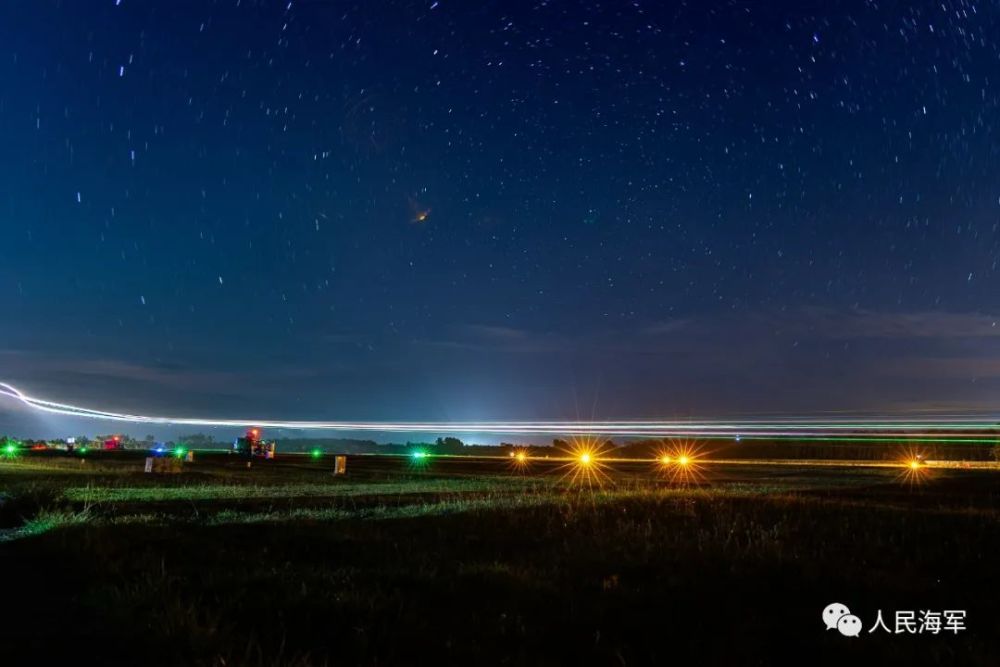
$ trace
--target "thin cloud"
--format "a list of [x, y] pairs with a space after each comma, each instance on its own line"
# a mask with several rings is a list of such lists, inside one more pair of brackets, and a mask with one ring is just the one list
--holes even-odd
[[916, 338], [971, 338], [1000, 337], [1000, 316], [977, 313], [959, 313], [944, 311], [880, 312], [860, 310], [840, 311], [822, 309], [806, 309], [803, 313], [810, 329], [825, 337], [849, 339], [854, 338], [886, 338], [893, 339]]

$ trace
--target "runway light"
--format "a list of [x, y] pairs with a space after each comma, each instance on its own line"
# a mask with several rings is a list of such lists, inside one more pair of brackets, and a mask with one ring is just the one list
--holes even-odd
[[611, 480], [604, 470], [609, 466], [603, 457], [609, 453], [612, 445], [609, 441], [594, 437], [584, 436], [575, 436], [567, 442], [559, 441], [557, 445], [565, 456], [564, 463], [558, 467], [565, 471], [559, 481], [568, 481], [569, 485], [590, 488], [601, 486]]
[[521, 473], [525, 473], [529, 466], [528, 456], [525, 450], [518, 450], [510, 451], [509, 456], [510, 458], [508, 466], [515, 472]]
[[681, 440], [668, 443], [669, 449], [658, 452], [659, 470], [665, 476], [674, 484], [684, 486], [699, 484], [704, 480], [702, 460], [702, 451], [696, 442], [687, 440]]
[[17, 452], [17, 446], [14, 443], [8, 444], [4, 447], [4, 454], [8, 457], [12, 457], [16, 456]]
[[321, 449], [312, 449], [311, 454], [312, 458], [319, 458], [323, 455], [321, 454], [323, 453]]
[[423, 459], [427, 456], [426, 452], [422, 451], [415, 451], [410, 455], [415, 459]]
[[896, 479], [911, 486], [918, 486], [929, 480], [931, 472], [931, 468], [928, 468], [925, 456], [922, 452], [914, 450], [902, 451], [899, 463], [902, 468]]
[[179, 458], [183, 458], [186, 453], [186, 452], [185, 448], [180, 447], [175, 450], [175, 455]]
[[79, 453], [82, 454], [86, 454], [88, 450], [88, 448], [86, 447], [82, 447], [79, 449]]

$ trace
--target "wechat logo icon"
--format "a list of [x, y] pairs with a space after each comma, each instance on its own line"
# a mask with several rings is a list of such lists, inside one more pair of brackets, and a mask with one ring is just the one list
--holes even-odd
[[844, 636], [849, 637], [858, 637], [862, 628], [861, 621], [859, 617], [850, 613], [849, 607], [841, 603], [831, 603], [825, 607], [822, 613], [822, 618], [827, 630], [836, 629]]

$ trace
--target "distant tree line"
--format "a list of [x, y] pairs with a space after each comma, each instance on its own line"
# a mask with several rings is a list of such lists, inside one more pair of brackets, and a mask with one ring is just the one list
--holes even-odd
[[[798, 459], [895, 460], [907, 454], [919, 453], [931, 460], [1000, 461], [1000, 433], [992, 431], [977, 434], [981, 442], [912, 443], [903, 438], [884, 441], [807, 441], [762, 439], [692, 440], [683, 444], [707, 459]], [[488, 456], [507, 456], [521, 451], [532, 457], [559, 456], [571, 455], [584, 446], [600, 455], [612, 455], [619, 458], [652, 459], [679, 446], [676, 440], [657, 438], [634, 440], [619, 444], [611, 440], [578, 442], [564, 439], [554, 439], [551, 446], [504, 442], [497, 445], [468, 445], [457, 437], [437, 437], [433, 442], [380, 443], [367, 439], [333, 438], [285, 438], [277, 440], [279, 452], [308, 452], [319, 448], [328, 453], [359, 454], [392, 454], [407, 455], [417, 451], [441, 455], [470, 454]], [[211, 435], [194, 433], [179, 437], [176, 441], [158, 443], [153, 435], [147, 435], [140, 440], [125, 434], [80, 435], [73, 439], [77, 446], [99, 446], [117, 435], [125, 449], [149, 449], [159, 443], [170, 448], [180, 445], [194, 449], [226, 449], [231, 445], [228, 440], [218, 441]], [[68, 439], [18, 440], [3, 434], [0, 438], [0, 447], [14, 441], [30, 447], [33, 443], [67, 445]]]
[[[812, 459], [869, 460], [873, 461], [896, 460], [903, 456], [918, 453], [931, 460], [968, 460], [973, 461], [1000, 460], [1000, 434], [993, 433], [981, 439], [988, 440], [995, 437], [995, 442], [961, 443], [910, 442], [903, 438], [874, 441], [818, 441], [759, 439], [740, 439], [691, 441], [684, 443], [708, 459]], [[666, 439], [647, 439], [628, 443], [616, 450], [615, 455], [622, 458], [655, 458], [660, 453], [678, 447], [677, 441]]]

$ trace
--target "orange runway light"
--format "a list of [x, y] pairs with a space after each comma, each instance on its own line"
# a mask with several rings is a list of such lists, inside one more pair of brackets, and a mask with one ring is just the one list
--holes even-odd
[[702, 451], [694, 441], [676, 441], [669, 444], [668, 449], [658, 452], [656, 460], [660, 465], [660, 470], [672, 483], [682, 485], [699, 484], [705, 481], [703, 473], [703, 467], [700, 455]]
[[526, 452], [522, 450], [515, 450], [510, 453], [510, 460], [509, 465], [515, 472], [522, 473], [526, 472], [529, 466], [528, 456]]
[[909, 485], [913, 487], [921, 485], [930, 478], [931, 471], [928, 467], [924, 454], [918, 451], [911, 450], [902, 452], [900, 464], [902, 469], [897, 476], [898, 481]]
[[560, 479], [574, 486], [593, 487], [612, 481], [606, 471], [608, 463], [601, 458], [611, 450], [609, 442], [595, 437], [574, 437], [562, 446], [562, 451], [565, 456], [565, 463], [559, 467], [565, 472]]

